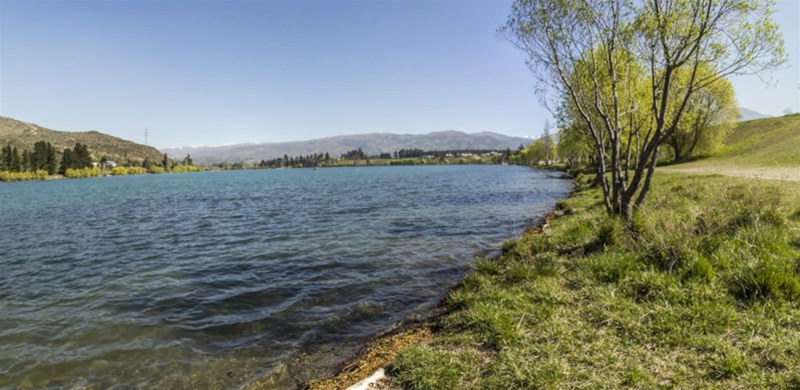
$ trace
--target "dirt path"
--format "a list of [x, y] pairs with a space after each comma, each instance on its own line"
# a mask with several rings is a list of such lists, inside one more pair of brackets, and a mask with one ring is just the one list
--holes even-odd
[[718, 174], [728, 176], [744, 177], [760, 179], [777, 180], [800, 181], [800, 167], [774, 167], [752, 168], [729, 166], [672, 166], [659, 168], [660, 171], [667, 172], [679, 172], [695, 174]]

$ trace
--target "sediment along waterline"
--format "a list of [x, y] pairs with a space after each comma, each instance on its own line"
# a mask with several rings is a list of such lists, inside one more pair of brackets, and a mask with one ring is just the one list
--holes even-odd
[[[552, 178], [552, 173], [512, 166], [417, 166], [235, 171], [0, 184], [0, 358], [0, 387], [80, 387], [237, 388], [272, 374], [278, 387], [292, 386], [295, 379], [331, 370], [369, 337], [396, 322], [432, 307], [446, 290], [462, 278], [476, 252], [495, 247], [505, 239], [522, 232], [532, 216], [543, 214], [571, 190], [571, 181]], [[281, 375], [289, 364], [301, 371]]]

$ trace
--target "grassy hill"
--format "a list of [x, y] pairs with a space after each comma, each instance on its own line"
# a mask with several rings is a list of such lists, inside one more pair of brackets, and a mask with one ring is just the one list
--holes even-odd
[[727, 137], [722, 148], [708, 158], [692, 164], [719, 164], [752, 167], [763, 167], [778, 166], [783, 167], [800, 166], [800, 114], [793, 114], [788, 116], [753, 120], [740, 123]]
[[665, 172], [678, 172], [708, 174], [717, 174], [755, 178], [800, 181], [800, 113], [787, 116], [753, 120], [739, 123], [726, 138], [722, 147], [709, 157], [692, 162], [673, 165], [659, 169]]
[[77, 132], [56, 131], [32, 124], [5, 117], [0, 117], [0, 145], [5, 145], [9, 142], [21, 150], [32, 150], [35, 142], [40, 141], [46, 141], [52, 143], [59, 152], [66, 148], [72, 148], [77, 143], [87, 144], [93, 156], [97, 157], [106, 156], [110, 159], [119, 162], [124, 161], [125, 157], [131, 161], [142, 161], [146, 156], [155, 161], [161, 161], [163, 155], [156, 148], [139, 144], [95, 131]]

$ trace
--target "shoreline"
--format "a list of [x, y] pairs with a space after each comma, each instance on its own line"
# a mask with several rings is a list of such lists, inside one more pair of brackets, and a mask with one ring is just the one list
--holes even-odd
[[[436, 331], [436, 320], [444, 314], [445, 301], [452, 292], [462, 287], [464, 280], [473, 270], [469, 269], [459, 282], [447, 289], [437, 303], [430, 309], [404, 320], [384, 331], [369, 338], [354, 356], [342, 362], [336, 373], [330, 376], [311, 380], [302, 384], [300, 388], [312, 390], [335, 389], [361, 390], [366, 389], [396, 389], [385, 382], [385, 371], [393, 361], [398, 351], [404, 347], [430, 341], [434, 338]], [[571, 179], [573, 187], [564, 198], [556, 202], [550, 210], [542, 215], [536, 215], [529, 218], [529, 226], [520, 234], [509, 237], [498, 247], [479, 251], [474, 256], [474, 260], [484, 260], [495, 261], [507, 252], [506, 243], [525, 237], [541, 235], [549, 229], [549, 222], [563, 215], [564, 211], [559, 206], [559, 201], [572, 197], [578, 187], [575, 182], [575, 177], [560, 168], [548, 167], [529, 167], [546, 171], [562, 172], [559, 176], [550, 178], [557, 180]], [[247, 388], [258, 389], [258, 380]]]
[[[341, 168], [386, 167], [419, 166], [465, 165], [501, 165], [500, 162], [483, 162], [479, 161], [459, 162], [447, 161], [449, 162], [443, 162], [410, 163], [392, 164], [391, 161], [387, 163], [371, 164], [336, 164], [316, 166], [300, 167], [273, 167], [227, 168], [211, 166], [199, 166], [197, 170], [190, 170], [178, 172], [173, 171], [130, 173], [116, 175], [109, 172], [105, 172], [99, 175], [84, 177], [68, 177], [62, 174], [48, 175], [42, 178], [30, 176], [22, 179], [4, 180], [0, 179], [0, 183], [26, 182], [29, 181], [44, 181], [66, 179], [76, 179], [100, 177], [121, 176], [134, 176], [151, 175], [194, 172], [217, 171], [237, 171], [270, 170], [301, 169], [307, 169], [316, 170], [320, 169]], [[29, 173], [33, 176], [33, 172], [22, 172], [0, 171], [0, 173], [11, 174], [20, 174]], [[546, 167], [540, 167], [541, 169], [546, 170]]]

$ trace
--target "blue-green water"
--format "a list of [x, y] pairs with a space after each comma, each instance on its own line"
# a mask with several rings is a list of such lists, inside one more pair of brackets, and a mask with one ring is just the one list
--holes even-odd
[[0, 183], [0, 387], [69, 387], [238, 388], [266, 376], [275, 387], [292, 387], [294, 381], [331, 371], [370, 336], [411, 315], [431, 308], [464, 274], [477, 251], [493, 248], [505, 239], [522, 232], [531, 217], [542, 214], [570, 190], [570, 181], [550, 178], [547, 173], [520, 167], [486, 166], [435, 166], [235, 171], [12, 183]]

